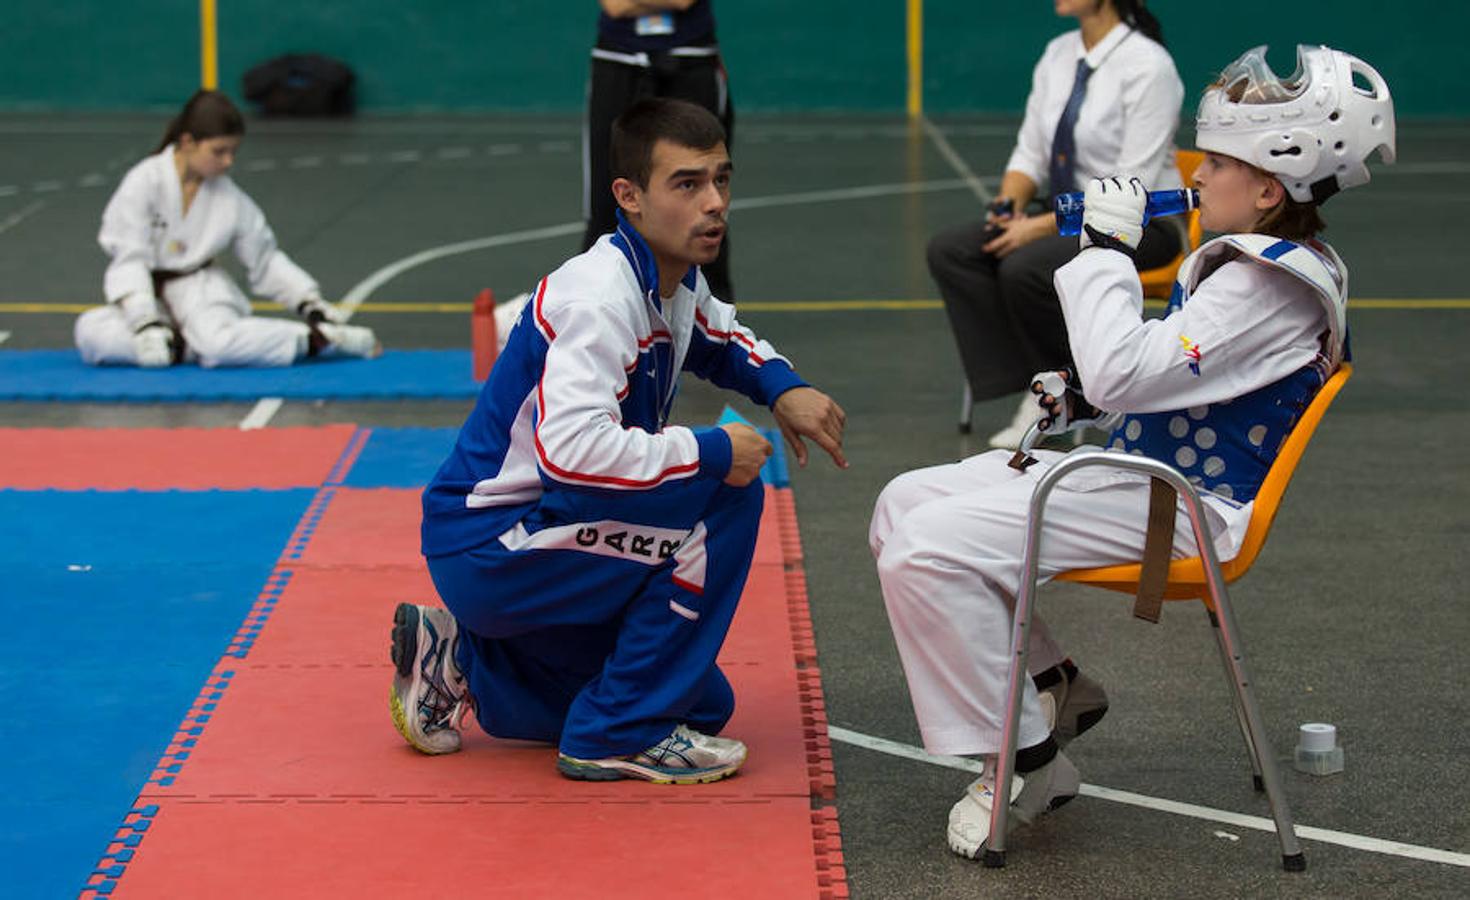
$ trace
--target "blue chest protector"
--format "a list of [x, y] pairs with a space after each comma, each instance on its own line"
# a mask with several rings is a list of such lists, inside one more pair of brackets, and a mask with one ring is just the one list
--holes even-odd
[[1176, 411], [1128, 415], [1109, 437], [1109, 447], [1163, 461], [1175, 467], [1196, 486], [1242, 504], [1253, 500], [1286, 437], [1322, 385], [1346, 355], [1346, 269], [1331, 248], [1316, 242], [1309, 246], [1262, 235], [1227, 235], [1205, 244], [1182, 264], [1169, 303], [1170, 314], [1184, 305], [1205, 276], [1231, 257], [1248, 256], [1300, 279], [1312, 287], [1327, 311], [1328, 330], [1323, 334], [1323, 353], [1317, 360], [1274, 383], [1230, 400]]

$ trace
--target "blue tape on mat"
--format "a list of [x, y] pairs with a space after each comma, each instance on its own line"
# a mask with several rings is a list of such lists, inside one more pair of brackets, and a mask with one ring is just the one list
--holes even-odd
[[468, 350], [389, 350], [376, 360], [344, 359], [325, 360], [278, 368], [205, 369], [190, 365], [159, 369], [86, 366], [72, 350], [0, 350], [0, 400], [53, 401], [127, 401], [144, 402], [250, 400], [266, 396], [300, 399], [363, 398], [464, 398], [478, 396], [481, 385], [473, 380], [471, 356]]
[[0, 565], [4, 572], [0, 611], [6, 624], [6, 653], [0, 657], [0, 693], [14, 700], [13, 713], [0, 720], [0, 766], [8, 774], [0, 802], [0, 860], [4, 862], [6, 897], [75, 897], [154, 768], [274, 568], [278, 556], [312, 498], [313, 490], [286, 491], [126, 492], [0, 491]]

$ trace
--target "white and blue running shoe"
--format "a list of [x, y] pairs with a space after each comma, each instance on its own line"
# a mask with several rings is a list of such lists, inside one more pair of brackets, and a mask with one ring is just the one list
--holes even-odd
[[407, 742], [421, 752], [435, 755], [456, 752], [461, 746], [460, 721], [473, 710], [473, 698], [468, 694], [466, 680], [454, 659], [459, 634], [456, 621], [448, 611], [440, 608], [401, 603], [395, 610], [391, 654], [396, 670], [390, 694], [390, 708], [394, 725]]
[[557, 765], [561, 774], [572, 779], [597, 781], [639, 779], [661, 784], [690, 784], [714, 782], [735, 774], [746, 759], [747, 747], [737, 740], [706, 735], [681, 724], [666, 738], [650, 748], [631, 756], [586, 760], [560, 754]]

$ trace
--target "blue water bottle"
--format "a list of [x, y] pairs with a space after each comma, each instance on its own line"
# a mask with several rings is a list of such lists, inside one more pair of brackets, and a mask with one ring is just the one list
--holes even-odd
[[[1170, 190], [1148, 192], [1143, 221], [1145, 225], [1153, 217], [1183, 214], [1198, 208], [1199, 194], [1197, 189], [1180, 188]], [[1080, 192], [1070, 192], [1057, 195], [1054, 200], [1054, 212], [1060, 235], [1072, 236], [1081, 233], [1084, 208], [1084, 194]]]

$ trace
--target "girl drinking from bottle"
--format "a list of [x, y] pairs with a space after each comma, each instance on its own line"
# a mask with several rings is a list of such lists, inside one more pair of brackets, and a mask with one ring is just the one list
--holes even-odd
[[[1346, 266], [1321, 239], [1320, 205], [1335, 192], [1368, 182], [1367, 158], [1375, 151], [1392, 163], [1395, 145], [1394, 114], [1387, 84], [1368, 64], [1339, 50], [1303, 46], [1293, 76], [1277, 78], [1258, 47], [1231, 64], [1199, 102], [1197, 144], [1207, 157], [1194, 176], [1204, 227], [1222, 233], [1183, 261], [1166, 317], [1145, 320], [1135, 256], [1143, 239], [1144, 183], [1127, 173], [1092, 179], [1086, 185], [1081, 251], [1055, 275], [1076, 370], [1035, 374], [1037, 411], [1056, 431], [1096, 423], [1103, 410], [1119, 421], [1109, 440], [1110, 450], [1145, 455], [1175, 467], [1199, 488], [1220, 560], [1233, 559], [1239, 551], [1256, 492], [1297, 417], [1346, 355]], [[992, 451], [957, 463], [914, 471], [892, 480], [878, 500], [869, 533], [885, 600], [926, 748], [933, 753], [981, 756], [986, 769], [948, 813], [947, 840], [955, 852], [973, 859], [988, 837], [995, 763], [1005, 712], [1014, 598], [1018, 590], [1030, 498], [1037, 479], [1061, 454], [1039, 450], [1040, 464], [1013, 469], [1004, 451]], [[1079, 774], [1060, 747], [1098, 722], [1107, 708], [1106, 694], [1064, 655], [1038, 616], [1032, 622], [1015, 766], [1024, 783], [1012, 796], [1017, 816], [1026, 821], [1069, 800], [1079, 789]], [[1043, 580], [1072, 569], [1137, 562], [1145, 545], [1149, 488], [1146, 476], [1093, 469], [1062, 481], [1049, 498], [1038, 567]], [[1199, 555], [1182, 505], [1171, 551], [1175, 557]]]

